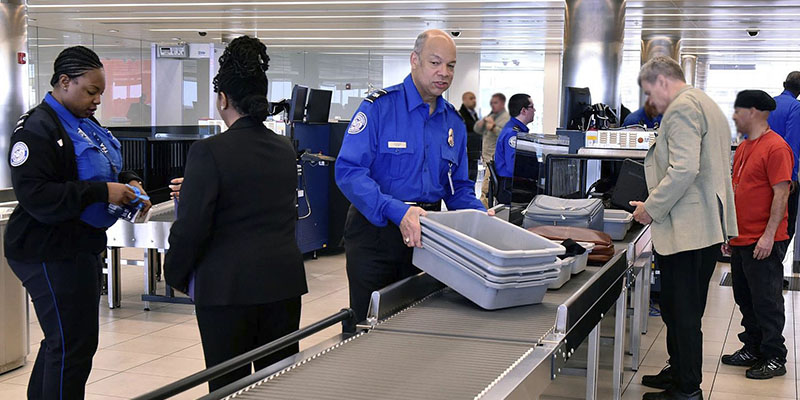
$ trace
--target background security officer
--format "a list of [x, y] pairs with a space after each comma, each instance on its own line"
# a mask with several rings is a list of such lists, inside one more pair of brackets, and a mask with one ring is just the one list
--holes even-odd
[[506, 204], [511, 204], [511, 198], [512, 184], [514, 175], [517, 135], [520, 132], [529, 133], [527, 125], [533, 121], [535, 114], [535, 109], [530, 96], [526, 94], [519, 93], [512, 96], [509, 100], [509, 110], [511, 117], [509, 121], [503, 128], [498, 138], [494, 159], [498, 176], [498, 181], [500, 188], [497, 199], [499, 203]]
[[[402, 83], [374, 93], [362, 103], [351, 122], [335, 167], [337, 185], [352, 204], [347, 216], [344, 234], [351, 307], [355, 310], [357, 319], [362, 321], [366, 316], [371, 292], [419, 271], [412, 265], [412, 248], [421, 246], [420, 216], [431, 210], [439, 210], [441, 199], [446, 202], [448, 209], [485, 209], [474, 194], [474, 183], [468, 179], [465, 125], [455, 108], [441, 96], [452, 82], [456, 60], [456, 45], [445, 32], [430, 30], [419, 35], [410, 58], [412, 70]], [[345, 328], [353, 331], [354, 325]]]
[[119, 142], [92, 117], [100, 102], [105, 86], [103, 66], [96, 54], [88, 48], [78, 46], [65, 49], [56, 58], [51, 84], [53, 88], [40, 105], [23, 115], [11, 136], [9, 157], [13, 187], [19, 203], [9, 220], [4, 243], [9, 265], [30, 294], [44, 336], [29, 380], [28, 395], [29, 399], [82, 399], [98, 342], [99, 274], [102, 264], [101, 254], [106, 246], [105, 230], [117, 221], [107, 210], [109, 203], [126, 204], [137, 198], [132, 186], [141, 189], [138, 177], [131, 172], [120, 172], [122, 161]]

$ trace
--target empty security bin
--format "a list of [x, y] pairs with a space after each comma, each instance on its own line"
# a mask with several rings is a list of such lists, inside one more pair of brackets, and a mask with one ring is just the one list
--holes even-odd
[[609, 209], [604, 211], [604, 226], [603, 231], [609, 235], [614, 240], [623, 240], [625, 237], [628, 231], [633, 225], [633, 215], [627, 211], [621, 210], [613, 210]]

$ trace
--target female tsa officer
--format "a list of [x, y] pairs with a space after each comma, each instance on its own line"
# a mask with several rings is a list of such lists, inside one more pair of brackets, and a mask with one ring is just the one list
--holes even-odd
[[[266, 72], [269, 60], [265, 46], [257, 39], [244, 36], [232, 41], [219, 59], [219, 71], [214, 80], [217, 110], [229, 129], [219, 135], [194, 143], [189, 152], [179, 199], [177, 219], [171, 229], [164, 270], [166, 281], [172, 287], [193, 295], [206, 365], [213, 366], [298, 329], [301, 309], [301, 295], [307, 292], [302, 256], [295, 241], [296, 211], [296, 152], [288, 139], [267, 129], [263, 123], [268, 115]], [[250, 365], [208, 382], [211, 392], [249, 374]], [[295, 344], [273, 355], [256, 361], [255, 368], [260, 369], [297, 352], [299, 347]]]
[[29, 379], [28, 394], [29, 399], [81, 399], [98, 343], [99, 275], [102, 266], [101, 254], [106, 246], [105, 230], [118, 219], [107, 212], [109, 203], [120, 205], [135, 202], [137, 197], [132, 187], [141, 188], [139, 178], [131, 172], [121, 172], [122, 160], [119, 142], [93, 118], [105, 87], [104, 68], [96, 54], [88, 48], [78, 46], [65, 49], [56, 58], [51, 84], [53, 88], [42, 103], [22, 116], [11, 135], [9, 158], [13, 188], [19, 203], [8, 221], [4, 244], [9, 265], [30, 294], [44, 336]]

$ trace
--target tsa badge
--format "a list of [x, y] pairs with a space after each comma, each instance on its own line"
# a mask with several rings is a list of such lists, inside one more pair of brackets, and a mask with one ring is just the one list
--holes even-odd
[[450, 147], [454, 147], [454, 139], [453, 130], [451, 127], [448, 132], [448, 144]]

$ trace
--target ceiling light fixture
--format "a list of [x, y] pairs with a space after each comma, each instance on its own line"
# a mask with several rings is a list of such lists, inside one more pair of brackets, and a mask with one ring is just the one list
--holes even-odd
[[[391, 4], [398, 5], [412, 5], [429, 4], [430, 0], [373, 0], [351, 1], [333, 0], [329, 1], [264, 1], [244, 2], [240, 1], [222, 2], [174, 2], [152, 3], [90, 3], [68, 4], [28, 4], [28, 9], [47, 8], [67, 9], [72, 8], [140, 8], [145, 7], [149, 8], [160, 7], [213, 7], [218, 6], [223, 7], [284, 6], [310, 6], [356, 5], [360, 6], [367, 5], [387, 5]], [[498, 3], [507, 3], [507, 0], [438, 0], [438, 4], [475, 4]], [[538, 0], [543, 3], [558, 3], [563, 4], [563, 0]], [[537, 7], [541, 8], [553, 8], [551, 7]]]

